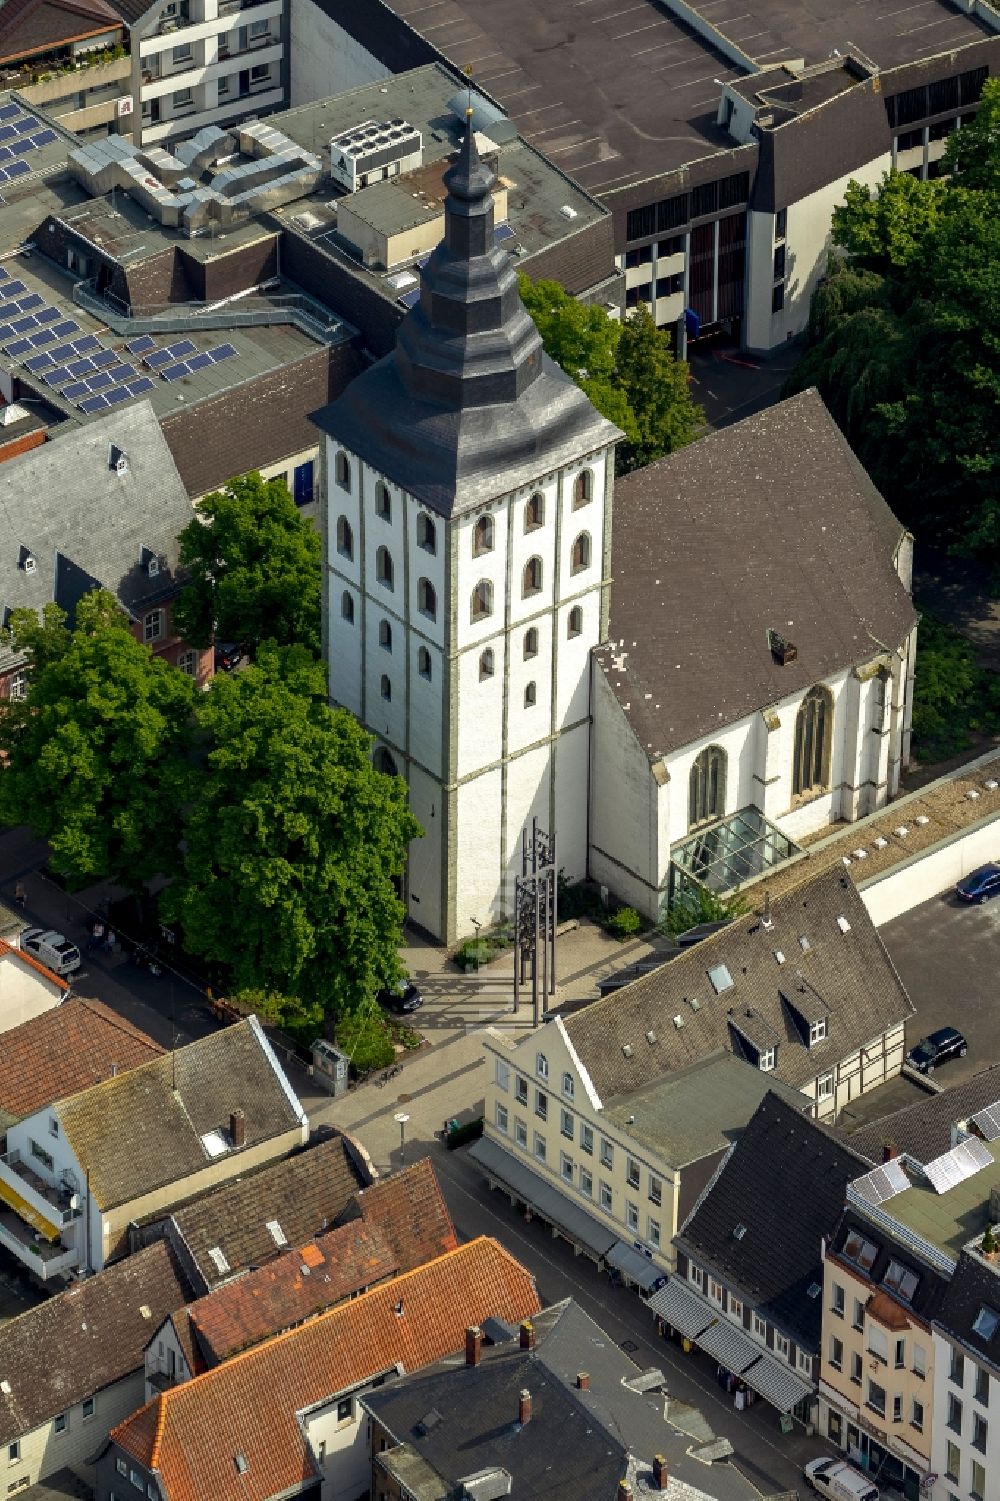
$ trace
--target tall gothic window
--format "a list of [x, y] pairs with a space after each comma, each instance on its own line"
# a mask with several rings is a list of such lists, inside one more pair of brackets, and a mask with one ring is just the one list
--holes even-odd
[[475, 524], [473, 536], [473, 556], [479, 556], [494, 550], [494, 525], [493, 518], [487, 514], [479, 517]]
[[576, 509], [590, 502], [593, 495], [593, 473], [588, 469], [580, 472], [576, 477], [573, 488], [573, 509]]
[[525, 508], [524, 529], [526, 533], [537, 529], [544, 524], [544, 498], [540, 492], [536, 492], [530, 497]]
[[571, 553], [571, 572], [575, 574], [585, 570], [590, 566], [591, 556], [591, 539], [589, 533], [583, 531], [574, 541]]
[[526, 598], [541, 592], [542, 586], [542, 563], [540, 558], [536, 556], [531, 558], [524, 567], [522, 581], [522, 597]]
[[436, 528], [433, 520], [426, 513], [419, 513], [417, 519], [417, 545], [431, 554], [436, 554]]
[[350, 524], [345, 515], [338, 516], [336, 528], [337, 546], [338, 552], [348, 560], [353, 560], [354, 553], [353, 532]]
[[476, 585], [473, 591], [471, 602], [471, 619], [474, 623], [491, 615], [493, 610], [493, 586], [490, 581], [482, 579]]
[[796, 717], [793, 772], [793, 794], [796, 795], [828, 786], [830, 774], [830, 751], [833, 711], [832, 697], [827, 689], [818, 686], [810, 689], [803, 700]]
[[727, 757], [723, 747], [712, 745], [700, 752], [692, 765], [689, 782], [689, 827], [722, 817], [725, 806]]
[[338, 486], [346, 491], [351, 492], [351, 466], [347, 455], [342, 451], [338, 451], [335, 458], [335, 479]]

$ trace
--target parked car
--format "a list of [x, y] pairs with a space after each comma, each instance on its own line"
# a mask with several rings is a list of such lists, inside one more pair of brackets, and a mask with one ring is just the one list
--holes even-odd
[[1000, 894], [1000, 864], [989, 863], [972, 872], [957, 884], [955, 890], [959, 900], [971, 903], [985, 903], [990, 897]]
[[804, 1474], [810, 1487], [821, 1495], [835, 1501], [879, 1501], [879, 1492], [868, 1477], [842, 1458], [821, 1458], [809, 1462], [804, 1469]]
[[423, 998], [413, 981], [403, 981], [397, 988], [379, 990], [377, 997], [378, 1005], [397, 1014], [411, 1013], [423, 1006]]
[[216, 671], [224, 671], [229, 672], [235, 669], [243, 659], [243, 654], [239, 645], [234, 643], [224, 643], [216, 642], [214, 650], [214, 662]]
[[907, 1055], [907, 1063], [920, 1072], [930, 1074], [937, 1065], [954, 1057], [964, 1057], [967, 1052], [967, 1043], [962, 1033], [951, 1027], [945, 1027], [936, 1031], [916, 1044]]
[[82, 962], [79, 949], [58, 932], [39, 928], [29, 928], [20, 937], [20, 948], [60, 977], [66, 977], [80, 968]]

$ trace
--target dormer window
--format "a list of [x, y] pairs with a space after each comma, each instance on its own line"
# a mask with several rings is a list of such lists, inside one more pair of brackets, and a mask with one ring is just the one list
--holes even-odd
[[25, 545], [20, 546], [18, 560], [18, 567], [26, 574], [31, 575], [35, 573], [37, 565], [35, 557]]
[[121, 476], [125, 476], [129, 471], [129, 462], [127, 454], [112, 442], [109, 446], [109, 455], [108, 462], [110, 470]]
[[758, 1056], [758, 1065], [761, 1071], [774, 1071], [776, 1060], [776, 1049], [772, 1046], [761, 1051]]
[[542, 1079], [547, 1080], [549, 1076], [549, 1068], [547, 1056], [540, 1052], [536, 1056], [536, 1072], [538, 1077]]
[[826, 1039], [827, 1035], [827, 1019], [824, 1018], [810, 1023], [809, 1034], [809, 1046], [811, 1047]]
[[140, 549], [140, 566], [149, 578], [154, 578], [158, 576], [160, 569], [159, 559], [156, 552], [143, 545]]

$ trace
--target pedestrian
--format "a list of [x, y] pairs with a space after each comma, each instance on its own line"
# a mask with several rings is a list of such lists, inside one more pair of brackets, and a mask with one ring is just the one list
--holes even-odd
[[89, 950], [99, 947], [103, 943], [105, 929], [102, 921], [98, 918], [93, 922], [91, 930], [91, 935], [87, 946]]
[[14, 899], [19, 908], [23, 910], [26, 902], [26, 891], [23, 881], [19, 879], [16, 883], [14, 893]]
[[113, 930], [109, 927], [107, 930], [103, 946], [106, 952], [114, 952], [116, 940]]

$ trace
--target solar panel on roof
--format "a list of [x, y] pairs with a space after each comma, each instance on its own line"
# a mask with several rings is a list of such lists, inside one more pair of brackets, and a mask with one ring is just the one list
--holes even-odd
[[415, 289], [405, 293], [399, 297], [398, 301], [408, 308], [414, 307], [419, 300], [420, 296], [420, 289]]
[[141, 355], [156, 347], [155, 339], [151, 336], [147, 335], [141, 335], [135, 339], [126, 343], [125, 347], [132, 355]]
[[82, 397], [86, 397], [88, 393], [88, 388], [85, 382], [79, 381], [66, 386], [62, 390], [61, 395], [68, 400], [75, 401]]
[[147, 376], [143, 376], [128, 384], [127, 388], [131, 396], [137, 396], [155, 388], [155, 382]]
[[36, 327], [36, 322], [33, 314], [30, 314], [13, 320], [11, 326], [14, 332], [21, 334], [33, 329]]
[[133, 365], [124, 361], [116, 367], [109, 367], [110, 372], [117, 381], [126, 381], [134, 378], [138, 373]]
[[10, 143], [8, 148], [12, 154], [19, 157], [35, 150], [34, 145], [30, 138], [21, 138]]
[[37, 128], [37, 121], [26, 115], [21, 115], [19, 118], [12, 120], [13, 129], [19, 134], [25, 134]]
[[55, 336], [51, 329], [44, 329], [39, 332], [29, 336], [30, 342], [34, 348], [40, 348], [54, 342]]
[[50, 324], [62, 316], [57, 308], [49, 306], [45, 306], [36, 313], [36, 321], [40, 324]]
[[38, 293], [32, 293], [19, 301], [22, 311], [32, 311], [44, 307], [44, 300]]
[[184, 339], [167, 347], [170, 353], [175, 359], [179, 359], [193, 352], [197, 346], [189, 339]]
[[992, 1141], [1000, 1138], [1000, 1100], [983, 1109], [971, 1117], [972, 1122], [982, 1134], [986, 1141]]
[[14, 102], [9, 102], [8, 104], [0, 108], [0, 120], [9, 120], [21, 114], [20, 105]]
[[117, 364], [118, 360], [117, 354], [111, 350], [102, 350], [93, 356], [93, 362], [96, 368], [105, 368]]
[[494, 240], [497, 245], [513, 237], [514, 232], [507, 223], [502, 223], [495, 226], [494, 233]]
[[72, 376], [79, 379], [93, 372], [95, 368], [92, 362], [88, 357], [70, 362], [67, 367]]
[[6, 169], [8, 177], [13, 179], [27, 174], [30, 170], [29, 163], [22, 161], [14, 161]]
[[103, 395], [93, 395], [79, 402], [79, 409], [89, 414], [103, 409], [109, 404]]
[[8, 356], [16, 358], [32, 348], [30, 341], [26, 338], [22, 337], [8, 343], [3, 346], [4, 352]]
[[939, 1194], [946, 1192], [993, 1163], [994, 1159], [988, 1148], [976, 1138], [968, 1138], [926, 1165], [924, 1170], [935, 1191]]
[[25, 284], [17, 278], [0, 287], [0, 297], [9, 298], [16, 297], [27, 290]]
[[42, 378], [48, 385], [57, 386], [63, 385], [70, 381], [71, 377], [66, 369], [62, 367], [58, 367], [44, 373]]
[[34, 145], [39, 148], [51, 143], [57, 139], [57, 135], [55, 131], [47, 128], [32, 137]]
[[0, 325], [0, 344], [13, 337], [13, 330], [10, 324]]
[[80, 331], [80, 325], [72, 319], [68, 319], [53, 326], [56, 336], [63, 337], [67, 337]]
[[100, 349], [101, 345], [99, 339], [95, 336], [91, 334], [86, 334], [81, 338], [73, 341], [76, 352], [81, 355], [89, 354]]
[[236, 357], [238, 352], [232, 344], [227, 343], [208, 351], [213, 361], [217, 363], [228, 358]]
[[105, 392], [105, 398], [108, 404], [114, 405], [127, 400], [129, 396], [127, 389], [123, 386], [116, 386]]
[[53, 363], [50, 356], [46, 353], [41, 353], [33, 356], [25, 361], [25, 367], [33, 373], [37, 373], [48, 368]]
[[188, 374], [188, 367], [183, 361], [169, 367], [160, 372], [164, 380], [168, 382], [172, 382], [177, 380]]
[[112, 377], [105, 371], [99, 371], [94, 375], [90, 376], [87, 380], [86, 384], [90, 390], [95, 391], [101, 390], [113, 384]]
[[7, 268], [0, 267], [0, 281], [5, 281], [10, 279], [10, 273], [5, 269]]
[[195, 371], [206, 367], [213, 363], [208, 353], [202, 352], [191, 357], [187, 363], [190, 370]]
[[10, 162], [12, 159], [10, 151], [6, 146], [0, 145], [0, 162]]
[[171, 363], [172, 357], [167, 350], [154, 350], [145, 357], [145, 363], [149, 368], [158, 369]]
[[0, 141], [4, 141], [15, 138], [16, 133], [11, 125], [7, 124], [0, 126]]

